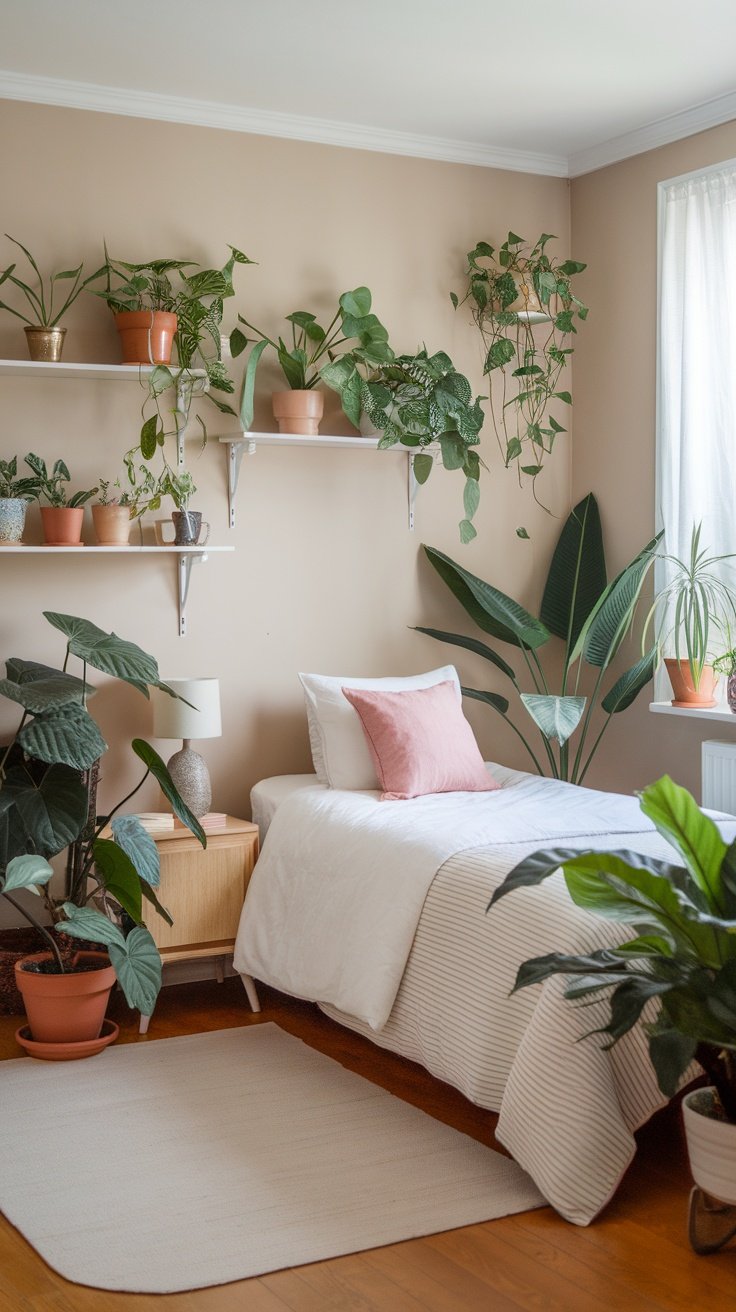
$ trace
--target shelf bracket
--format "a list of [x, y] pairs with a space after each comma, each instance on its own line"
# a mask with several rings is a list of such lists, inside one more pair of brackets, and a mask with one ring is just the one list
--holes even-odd
[[192, 567], [195, 562], [202, 563], [209, 559], [206, 552], [180, 554], [178, 558], [178, 589], [179, 611], [179, 637], [186, 637], [186, 608], [190, 584]]
[[229, 443], [228, 460], [228, 490], [229, 528], [235, 528], [235, 501], [242, 461], [244, 453], [250, 456], [255, 454], [257, 445], [255, 439], [244, 432], [242, 440]]
[[419, 485], [414, 472], [414, 467], [415, 455], [409, 452], [407, 465], [408, 473], [408, 525], [409, 531], [414, 532], [415, 506]]

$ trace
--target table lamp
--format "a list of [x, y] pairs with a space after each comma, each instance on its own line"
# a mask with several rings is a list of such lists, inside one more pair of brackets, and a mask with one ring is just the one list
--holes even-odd
[[168, 762], [168, 770], [184, 802], [198, 819], [210, 811], [212, 798], [209, 772], [205, 761], [190, 745], [192, 739], [213, 738], [221, 735], [221, 724], [219, 682], [216, 678], [166, 679], [165, 682], [178, 697], [172, 697], [158, 689], [151, 689], [153, 712], [153, 733], [155, 737], [183, 739], [182, 749], [175, 753]]

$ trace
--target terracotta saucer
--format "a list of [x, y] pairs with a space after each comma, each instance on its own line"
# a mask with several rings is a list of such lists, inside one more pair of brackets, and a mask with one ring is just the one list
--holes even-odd
[[31, 1056], [45, 1060], [58, 1061], [85, 1058], [96, 1054], [118, 1037], [119, 1031], [118, 1025], [107, 1019], [103, 1023], [101, 1034], [95, 1039], [72, 1043], [35, 1041], [30, 1036], [30, 1030], [27, 1025], [20, 1027], [15, 1034], [16, 1042]]

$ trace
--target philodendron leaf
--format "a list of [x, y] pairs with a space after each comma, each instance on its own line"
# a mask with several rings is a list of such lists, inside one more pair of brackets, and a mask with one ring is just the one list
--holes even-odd
[[160, 865], [159, 852], [154, 840], [135, 815], [124, 815], [113, 818], [111, 828], [115, 842], [122, 848], [132, 863], [141, 879], [153, 887], [158, 887], [160, 880]]
[[135, 644], [120, 638], [113, 633], [107, 633], [88, 621], [77, 617], [53, 612], [44, 612], [45, 618], [65, 635], [71, 652], [92, 667], [132, 685], [149, 697], [148, 685], [159, 685], [160, 677], [156, 660]]
[[145, 1017], [152, 1014], [162, 982], [162, 968], [160, 954], [149, 931], [143, 927], [136, 927], [129, 933], [122, 946], [115, 944], [110, 945], [110, 959], [129, 1006], [139, 1010]]
[[171, 805], [175, 815], [187, 826], [204, 847], [206, 847], [206, 834], [199, 822], [183, 801], [176, 788], [165, 764], [159, 755], [145, 740], [134, 739], [131, 745], [134, 752], [153, 774]]
[[81, 704], [73, 703], [37, 715], [18, 732], [18, 742], [26, 753], [35, 759], [51, 764], [61, 763], [81, 771], [89, 769], [106, 751], [107, 746], [96, 723]]
[[561, 696], [521, 693], [520, 698], [526, 709], [541, 731], [547, 739], [555, 739], [562, 745], [566, 742], [577, 727], [584, 712], [586, 701], [586, 697], [574, 696]]
[[95, 690], [94, 686], [73, 675], [41, 663], [24, 660], [20, 658], [9, 658], [6, 663], [7, 680], [21, 686], [35, 685], [35, 694], [40, 699], [37, 705], [25, 700], [22, 704], [33, 713], [67, 701], [81, 700], [94, 694]]
[[0, 817], [0, 859], [6, 860], [19, 853], [12, 849], [16, 841], [23, 843], [23, 852], [31, 843], [39, 854], [48, 858], [60, 852], [77, 838], [87, 818], [88, 802], [87, 791], [80, 781], [79, 772], [64, 765], [52, 765], [45, 773], [39, 785], [34, 784], [24, 769], [15, 767], [7, 772], [0, 796], [10, 796], [13, 806]]
[[66, 919], [58, 923], [55, 928], [71, 936], [94, 942], [101, 943], [107, 946], [124, 946], [125, 939], [121, 929], [111, 920], [100, 912], [88, 907], [80, 907], [73, 903], [65, 902], [62, 907]]
[[414, 477], [419, 485], [425, 484], [432, 470], [433, 462], [433, 456], [425, 453], [414, 456], [412, 467]]
[[97, 838], [92, 845], [96, 872], [104, 889], [116, 900], [137, 924], [142, 921], [142, 898], [140, 877], [128, 854], [112, 840]]
[[45, 859], [35, 854], [16, 856], [7, 865], [4, 883], [0, 891], [9, 892], [18, 889], [47, 884], [53, 875], [53, 868]]

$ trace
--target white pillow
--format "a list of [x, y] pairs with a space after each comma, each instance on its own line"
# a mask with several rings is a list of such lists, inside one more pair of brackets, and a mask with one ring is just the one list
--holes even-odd
[[423, 674], [404, 677], [358, 678], [347, 676], [328, 676], [300, 673], [299, 677], [305, 692], [310, 744], [314, 767], [319, 782], [333, 788], [355, 790], [380, 788], [359, 715], [342, 694], [342, 686], [362, 690], [397, 692], [426, 688], [449, 680], [454, 684], [458, 701], [462, 698], [459, 680], [455, 666], [449, 665]]

